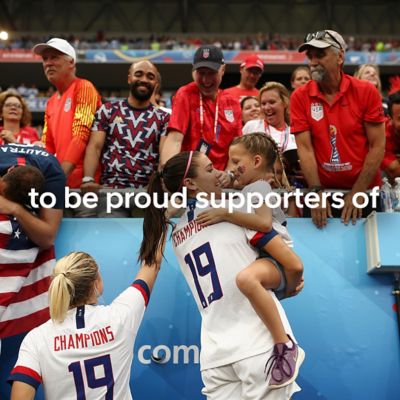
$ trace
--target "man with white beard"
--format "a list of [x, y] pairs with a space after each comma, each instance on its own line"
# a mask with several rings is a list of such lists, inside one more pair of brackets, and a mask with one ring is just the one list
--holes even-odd
[[319, 228], [323, 228], [327, 223], [327, 218], [333, 216], [329, 202], [322, 204], [324, 188], [342, 189], [350, 191], [346, 195], [339, 215], [346, 226], [351, 218], [353, 224], [363, 215], [363, 208], [358, 208], [359, 200], [353, 197], [360, 192], [364, 192], [381, 183], [379, 167], [383, 157], [385, 145], [384, 116], [381, 97], [377, 90], [370, 82], [362, 81], [343, 73], [346, 44], [342, 36], [333, 30], [324, 30], [308, 34], [298, 50], [306, 53], [311, 71], [312, 80], [292, 94], [290, 106], [291, 114], [291, 133], [295, 134], [302, 171], [311, 191], [319, 194], [320, 202], [318, 207], [310, 210], [313, 223]]

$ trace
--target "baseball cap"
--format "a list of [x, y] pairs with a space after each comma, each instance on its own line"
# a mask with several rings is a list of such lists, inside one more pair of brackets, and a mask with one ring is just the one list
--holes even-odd
[[203, 45], [197, 49], [194, 55], [193, 66], [193, 70], [203, 67], [206, 67], [218, 71], [220, 67], [224, 64], [224, 58], [221, 49], [213, 45]]
[[45, 50], [49, 48], [52, 48], [57, 50], [64, 54], [65, 54], [73, 58], [74, 62], [76, 62], [76, 54], [75, 50], [70, 43], [69, 44], [66, 40], [59, 38], [53, 38], [46, 42], [47, 43], [42, 43], [38, 44], [33, 47], [33, 52], [38, 55], [42, 55]]
[[252, 54], [248, 56], [247, 56], [241, 64], [240, 67], [243, 67], [247, 69], [250, 68], [258, 68], [262, 70], [263, 72], [264, 68], [264, 64], [263, 61], [259, 58], [257, 54]]
[[324, 31], [319, 31], [312, 33], [307, 34], [302, 45], [298, 49], [299, 52], [302, 52], [306, 50], [308, 46], [319, 48], [327, 48], [331, 46], [344, 50], [346, 50], [346, 44], [343, 38], [340, 34], [335, 31], [331, 30], [322, 30]]

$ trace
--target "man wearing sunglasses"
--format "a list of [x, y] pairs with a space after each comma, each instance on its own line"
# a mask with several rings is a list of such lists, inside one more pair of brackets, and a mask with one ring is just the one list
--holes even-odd
[[349, 190], [343, 199], [343, 205], [338, 215], [346, 225], [351, 219], [354, 224], [362, 215], [363, 209], [356, 207], [353, 203], [358, 205], [361, 198], [356, 195], [381, 184], [379, 167], [383, 157], [385, 145], [384, 118], [381, 97], [376, 88], [367, 81], [362, 81], [343, 73], [346, 45], [342, 36], [331, 29], [308, 34], [298, 50], [306, 53], [311, 71], [312, 80], [294, 92], [291, 98], [291, 132], [295, 134], [302, 170], [311, 191], [319, 194], [320, 202], [319, 206], [311, 210], [311, 216], [315, 225], [320, 229], [327, 224], [327, 218], [333, 216], [333, 210], [327, 201], [323, 202], [324, 188]]

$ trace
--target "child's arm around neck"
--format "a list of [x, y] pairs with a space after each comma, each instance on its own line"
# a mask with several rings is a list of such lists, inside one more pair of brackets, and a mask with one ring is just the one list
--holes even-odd
[[206, 226], [225, 221], [225, 222], [229, 222], [242, 227], [260, 232], [269, 232], [272, 228], [272, 210], [263, 204], [260, 208], [255, 208], [255, 213], [247, 213], [238, 211], [230, 212], [226, 208], [210, 209], [199, 214], [196, 221]]

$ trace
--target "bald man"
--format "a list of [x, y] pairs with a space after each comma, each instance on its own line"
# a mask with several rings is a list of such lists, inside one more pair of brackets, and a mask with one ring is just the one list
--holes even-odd
[[[100, 187], [115, 189], [142, 188], [147, 186], [150, 176], [158, 167], [160, 149], [164, 140], [169, 119], [169, 114], [151, 103], [151, 97], [157, 82], [158, 71], [154, 64], [149, 61], [141, 61], [131, 65], [128, 73], [129, 97], [125, 99], [106, 103], [97, 111], [91, 133], [84, 160], [84, 175], [81, 188], [82, 192], [97, 192]], [[97, 211], [97, 217], [127, 217], [131, 215], [132, 207], [115, 209], [108, 213], [105, 195], [100, 194]], [[99, 162], [101, 162], [102, 170], [100, 184], [95, 183], [94, 176]], [[114, 201], [118, 201], [116, 196]]]

